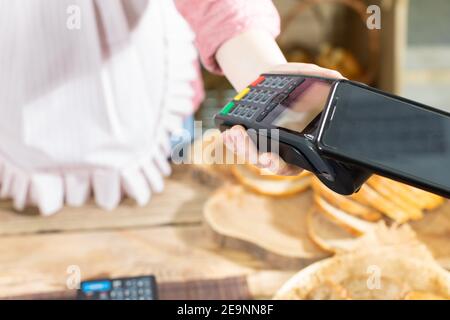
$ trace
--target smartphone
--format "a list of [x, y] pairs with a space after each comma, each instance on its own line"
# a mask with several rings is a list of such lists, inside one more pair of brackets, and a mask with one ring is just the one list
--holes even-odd
[[322, 114], [316, 143], [318, 148], [323, 155], [349, 163], [363, 166], [378, 174], [440, 194], [450, 198], [450, 113], [437, 109], [400, 97], [388, 94], [373, 88], [353, 82], [344, 80], [338, 82], [332, 87], [325, 110]]

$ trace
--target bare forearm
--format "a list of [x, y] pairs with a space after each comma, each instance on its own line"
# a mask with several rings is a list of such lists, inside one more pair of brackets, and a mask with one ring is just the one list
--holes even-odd
[[256, 30], [249, 30], [232, 38], [223, 44], [218, 50], [216, 54], [216, 59], [222, 70], [225, 75], [237, 91], [241, 90], [262, 73], [270, 70], [279, 65], [286, 63], [286, 60], [277, 44], [271, 35], [267, 32]]

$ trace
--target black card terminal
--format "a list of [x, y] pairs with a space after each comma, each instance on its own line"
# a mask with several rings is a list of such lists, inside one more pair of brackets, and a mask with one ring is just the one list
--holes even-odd
[[[275, 131], [279, 142], [277, 153], [288, 163], [296, 165], [314, 173], [323, 183], [336, 192], [347, 195], [356, 192], [372, 173], [365, 169], [328, 158], [322, 156], [315, 143], [315, 139], [319, 128], [321, 111], [328, 102], [329, 92], [335, 83], [336, 79], [280, 74], [264, 74], [235, 96], [215, 117], [216, 126], [223, 131], [235, 125], [241, 125], [247, 129], [254, 129], [254, 134], [252, 130], [247, 131], [259, 148], [261, 138], [274, 139], [272, 136]], [[308, 112], [302, 112], [302, 117], [291, 111], [291, 106], [295, 100], [301, 100], [300, 106], [308, 105]], [[266, 146], [269, 152], [271, 147], [269, 142]], [[324, 91], [328, 94], [315, 94]]]
[[83, 300], [154, 300], [158, 299], [156, 281], [154, 276], [141, 276], [139, 277], [133, 277], [110, 279], [102, 279], [86, 281], [82, 282], [79, 290], [78, 291], [78, 299]]

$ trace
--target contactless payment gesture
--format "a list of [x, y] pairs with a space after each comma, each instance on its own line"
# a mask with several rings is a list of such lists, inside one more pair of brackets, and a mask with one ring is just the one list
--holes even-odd
[[[259, 149], [263, 139], [276, 140], [277, 152], [286, 162], [300, 167], [313, 173], [326, 185], [335, 192], [347, 195], [355, 193], [373, 172], [397, 180], [449, 197], [450, 191], [450, 114], [397, 96], [391, 95], [359, 83], [341, 79], [334, 79], [297, 75], [275, 74], [264, 74], [237, 95], [215, 117], [215, 123], [222, 131], [237, 124], [245, 127]], [[264, 143], [269, 149], [264, 151], [270, 151], [271, 143]]]

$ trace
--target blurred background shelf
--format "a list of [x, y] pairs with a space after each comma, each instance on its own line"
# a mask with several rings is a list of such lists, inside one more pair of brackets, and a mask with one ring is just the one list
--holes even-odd
[[[381, 8], [381, 24], [377, 74], [371, 85], [390, 92], [439, 108], [450, 111], [450, 38], [450, 19], [450, 0], [433, 0], [432, 2], [420, 0], [378, 0], [374, 1], [356, 0], [367, 6], [374, 3]], [[338, 3], [330, 3], [326, 0], [322, 4], [313, 6], [311, 9], [297, 14], [293, 22], [280, 36], [285, 54], [291, 61], [310, 62], [318, 62], [306, 56], [304, 51], [317, 52], [325, 44], [344, 47], [363, 65], [367, 63], [368, 53], [367, 30], [356, 13]], [[205, 127], [213, 127], [212, 117], [217, 111], [235, 92], [224, 78], [204, 72], [207, 94], [207, 98], [197, 115], [197, 119], [204, 120]], [[283, 20], [294, 7], [305, 0], [274, 0]]]
[[450, 111], [450, 31], [450, 21], [448, 18], [450, 15], [450, 1], [446, 0], [420, 1], [422, 0], [410, 0], [410, 8], [408, 16], [408, 34], [405, 61], [403, 61], [404, 81], [401, 93], [407, 97], [440, 108]]
[[[313, 63], [338, 70], [350, 79], [361, 81], [389, 92], [400, 94], [403, 88], [404, 65], [408, 30], [408, 0], [273, 0], [282, 18], [282, 32], [277, 40], [290, 62], [300, 62]], [[209, 128], [213, 126], [212, 117], [225, 102], [233, 96], [235, 92], [224, 78], [210, 74], [203, 72], [207, 93], [207, 97], [202, 107], [197, 114], [196, 119], [204, 121], [204, 127]], [[370, 15], [366, 10], [369, 5], [378, 5], [381, 10], [381, 30], [369, 30], [365, 22]]]

